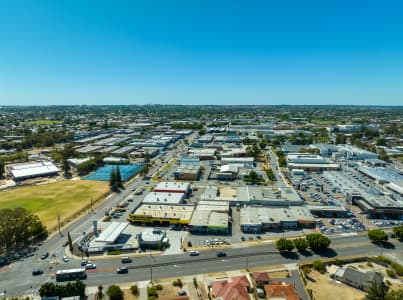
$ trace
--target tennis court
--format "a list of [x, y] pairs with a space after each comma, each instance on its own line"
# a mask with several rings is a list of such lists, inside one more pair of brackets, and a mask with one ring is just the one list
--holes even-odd
[[120, 170], [122, 181], [126, 181], [137, 174], [142, 170], [143, 166], [144, 165], [136, 164], [129, 164], [127, 165], [106, 165], [97, 169], [95, 172], [83, 178], [85, 180], [86, 180], [109, 181], [112, 168], [117, 168], [117, 166]]

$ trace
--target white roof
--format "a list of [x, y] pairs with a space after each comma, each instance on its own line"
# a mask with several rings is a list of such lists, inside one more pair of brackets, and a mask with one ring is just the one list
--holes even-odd
[[117, 239], [124, 229], [128, 226], [128, 222], [111, 222], [111, 224], [105, 229], [102, 232], [95, 240], [98, 242], [113, 243]]
[[59, 169], [51, 162], [43, 161], [45, 162], [37, 162], [22, 164], [11, 166], [8, 167], [9, 171], [14, 178], [24, 178], [34, 176], [38, 176], [51, 174], [59, 172]]
[[165, 191], [183, 191], [183, 193], [187, 192], [188, 191], [190, 187], [190, 183], [188, 182], [161, 182], [155, 187], [154, 191], [160, 191], [158, 190]]
[[159, 192], [152, 192], [148, 194], [147, 194], [143, 201], [143, 203], [155, 203], [174, 204], [180, 204], [184, 198], [184, 194], [183, 193], [179, 193]]

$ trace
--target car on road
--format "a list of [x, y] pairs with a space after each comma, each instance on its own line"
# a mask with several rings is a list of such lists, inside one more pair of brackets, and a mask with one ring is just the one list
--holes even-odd
[[69, 258], [67, 256], [63, 256], [63, 261], [65, 262], [69, 262]]
[[216, 256], [219, 257], [223, 257], [227, 256], [226, 252], [222, 251], [218, 251], [217, 253], [216, 251]]
[[35, 276], [43, 274], [43, 270], [39, 269], [35, 269], [32, 271], [32, 275]]
[[121, 263], [131, 263], [132, 261], [133, 260], [129, 257], [122, 257], [121, 259]]
[[199, 251], [195, 250], [193, 250], [189, 252], [189, 255], [192, 256], [198, 256], [200, 254]]
[[246, 240], [244, 236], [242, 236], [241, 239], [241, 241], [245, 241]]
[[91, 263], [87, 260], [82, 260], [81, 262], [81, 266], [85, 266], [89, 263]]
[[118, 267], [116, 271], [117, 274], [127, 274], [128, 272], [128, 268], [126, 267], [121, 266], [123, 267]]
[[46, 259], [49, 255], [49, 254], [50, 253], [46, 252], [42, 254], [41, 257], [42, 260]]
[[86, 269], [96, 269], [96, 264], [92, 263], [87, 263], [85, 266]]

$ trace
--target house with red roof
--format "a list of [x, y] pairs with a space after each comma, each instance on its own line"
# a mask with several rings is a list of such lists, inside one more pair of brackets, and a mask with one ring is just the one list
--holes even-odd
[[269, 284], [264, 286], [266, 294], [266, 298], [268, 299], [283, 300], [300, 300], [300, 297], [296, 291], [294, 285], [283, 282], [273, 282]]
[[211, 282], [211, 292], [212, 296], [219, 300], [234, 300], [232, 299], [241, 300], [250, 300], [249, 292], [251, 288], [251, 284], [247, 276], [244, 275], [240, 276], [231, 277], [231, 281], [225, 280], [219, 280]]

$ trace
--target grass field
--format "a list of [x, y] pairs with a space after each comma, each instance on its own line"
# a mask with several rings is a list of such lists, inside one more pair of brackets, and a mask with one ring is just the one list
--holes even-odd
[[62, 220], [67, 218], [90, 203], [90, 198], [96, 199], [108, 191], [108, 183], [97, 181], [80, 181], [64, 181], [43, 185], [22, 187], [0, 192], [0, 208], [8, 208], [23, 207], [36, 214], [49, 229], [57, 224], [57, 214], [61, 215]]
[[36, 126], [43, 125], [51, 125], [60, 124], [63, 122], [56, 120], [33, 120], [35, 121], [31, 121], [21, 122], [25, 125], [38, 125]]

